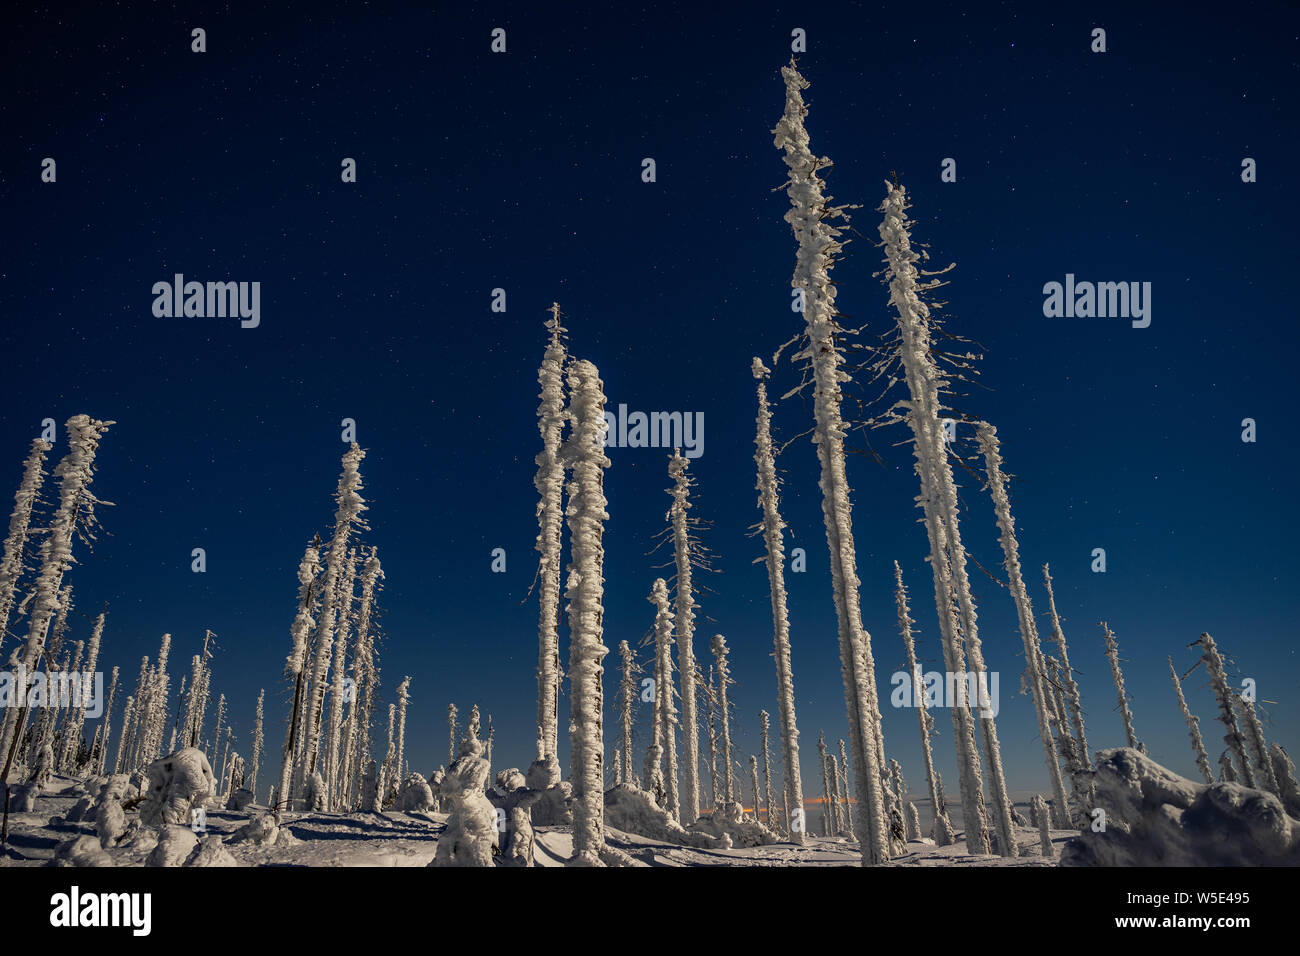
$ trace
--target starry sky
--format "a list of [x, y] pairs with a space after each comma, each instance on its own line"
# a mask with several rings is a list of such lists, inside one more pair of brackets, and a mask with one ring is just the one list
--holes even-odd
[[[72, 640], [108, 605], [104, 661], [128, 674], [172, 632], [174, 683], [210, 627], [217, 635], [214, 689], [230, 698], [239, 750], [246, 753], [258, 688], [268, 691], [268, 749], [281, 746], [288, 690], [282, 676], [303, 545], [330, 531], [344, 417], [356, 420], [374, 544], [384, 563], [381, 710], [402, 675], [412, 676], [407, 753], [422, 773], [446, 760], [446, 703], [478, 704], [497, 726], [496, 767], [528, 764], [535, 734], [535, 408], [547, 306], [561, 303], [575, 354], [598, 364], [612, 407], [704, 413], [705, 453], [690, 466], [717, 571], [701, 601], [697, 656], [718, 632], [731, 644], [737, 757], [757, 752], [758, 710], [776, 711], [767, 582], [755, 538], [753, 355], [769, 358], [802, 324], [789, 305], [794, 254], [781, 155], [773, 146], [793, 28], [805, 29], [810, 133], [836, 201], [859, 204], [837, 279], [840, 307], [873, 343], [892, 323], [874, 242], [885, 179], [896, 173], [914, 199], [915, 238], [954, 270], [943, 296], [948, 330], [976, 341], [987, 357], [960, 409], [998, 425], [1035, 611], [1047, 611], [1038, 568], [1050, 561], [1095, 748], [1124, 742], [1097, 621], [1109, 620], [1121, 645], [1138, 733], [1155, 758], [1186, 775], [1196, 772], [1165, 664], [1196, 662], [1186, 645], [1208, 630], [1258, 688], [1270, 740], [1300, 745], [1295, 623], [1297, 450], [1289, 413], [1294, 330], [1296, 7], [1245, 4], [1228, 17], [1185, 8], [904, 5], [611, 5], [167, 4], [26, 4], [3, 31], [0, 166], [0, 351], [5, 368], [0, 417], [0, 479], [11, 488], [42, 420], [82, 413], [117, 422], [102, 442], [96, 485], [105, 533], [69, 574], [75, 595]], [[900, 428], [853, 434], [850, 466], [864, 622], [872, 636], [882, 695], [904, 660], [892, 603], [892, 561], [903, 564], [926, 668], [941, 660], [910, 452]], [[820, 793], [815, 737], [843, 737], [846, 723], [814, 448], [803, 436], [782, 455], [787, 546], [807, 549], [807, 572], [787, 574], [806, 792]], [[663, 449], [609, 450], [605, 644], [647, 636], [669, 483]], [[973, 566], [986, 661], [1002, 675], [999, 727], [1010, 788], [1047, 789], [1030, 699], [1016, 693], [1023, 657], [1008, 591]], [[154, 317], [151, 287], [178, 272], [193, 280], [261, 281], [261, 326], [244, 330], [235, 319]], [[1043, 317], [1043, 284], [1079, 280], [1152, 282], [1152, 323]], [[975, 562], [1002, 577], [993, 510], [974, 479], [961, 474], [964, 538]], [[918, 792], [924, 785], [914, 713], [886, 711], [886, 745]], [[777, 436], [791, 440], [813, 424], [810, 395], [777, 404]], [[1186, 687], [1217, 758], [1211, 697], [1200, 669]], [[940, 713], [935, 753], [956, 796], [950, 722]], [[799, 381], [787, 357], [774, 371], [775, 397]], [[206, 29], [207, 52], [190, 52], [192, 28]], [[493, 28], [506, 29], [507, 53], [490, 52]], [[1242, 183], [1242, 158], [1256, 159], [1258, 182]], [[340, 181], [343, 158], [357, 160], [357, 183]], [[57, 160], [57, 182], [41, 182], [42, 158]], [[492, 289], [506, 289], [507, 311], [490, 311]], [[193, 548], [206, 549], [207, 572], [191, 572]], [[1106, 549], [1107, 572], [1091, 572], [1093, 548]], [[1106, 29], [1107, 52], [1090, 52], [1095, 27]], [[491, 572], [492, 549], [506, 550], [506, 572]], [[957, 182], [939, 179], [946, 157], [956, 159]], [[1246, 417], [1257, 421], [1257, 442], [1240, 440]], [[645, 157], [656, 160], [656, 182], [641, 181]]]

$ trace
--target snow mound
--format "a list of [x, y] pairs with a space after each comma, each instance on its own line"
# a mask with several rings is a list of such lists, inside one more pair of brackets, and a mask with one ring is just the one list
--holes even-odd
[[198, 843], [196, 835], [187, 827], [171, 824], [164, 824], [160, 829], [157, 843], [146, 859], [146, 865], [152, 867], [178, 867], [184, 863]]
[[211, 767], [205, 755], [196, 748], [185, 748], [152, 763], [148, 769], [147, 797], [140, 808], [140, 819], [145, 825], [174, 824], [190, 824], [191, 809], [204, 806], [214, 791], [215, 781]]
[[744, 816], [743, 805], [734, 801], [722, 807], [716, 807], [708, 817], [703, 817], [690, 827], [690, 831], [710, 834], [716, 838], [729, 837], [735, 847], [758, 847], [782, 842], [781, 837], [756, 820]]
[[238, 865], [236, 861], [224, 847], [220, 837], [214, 834], [206, 837], [199, 843], [184, 861], [183, 866], [188, 867], [233, 867]]
[[729, 849], [732, 844], [729, 837], [720, 837], [710, 833], [685, 829], [659, 806], [653, 794], [632, 784], [620, 784], [605, 792], [605, 822], [607, 826], [623, 832], [688, 847]]
[[273, 815], [269, 813], [260, 813], [251, 817], [249, 822], [234, 832], [231, 837], [230, 843], [248, 842], [258, 845], [272, 846], [288, 834], [288, 830], [282, 832]]
[[484, 788], [489, 772], [488, 762], [480, 756], [484, 749], [471, 723], [471, 729], [460, 747], [461, 755], [446, 772], [440, 789], [449, 813], [446, 828], [438, 840], [436, 855], [429, 865], [440, 867], [490, 867], [494, 865], [493, 853], [497, 846], [497, 811], [487, 799]]
[[105, 867], [114, 865], [112, 858], [105, 852], [96, 838], [88, 836], [79, 836], [62, 843], [57, 849], [49, 865], [57, 867]]
[[1133, 748], [1116, 748], [1099, 752], [1094, 784], [1098, 806], [1106, 812], [1105, 829], [1099, 832], [1086, 831], [1065, 845], [1060, 865], [1081, 866], [1263, 866], [1300, 865], [1300, 821], [1289, 816], [1276, 795], [1233, 783], [1199, 784], [1174, 774]]

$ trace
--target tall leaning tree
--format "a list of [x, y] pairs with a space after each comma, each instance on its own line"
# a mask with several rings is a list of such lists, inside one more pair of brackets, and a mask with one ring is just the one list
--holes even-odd
[[785, 215], [798, 245], [792, 288], [803, 313], [807, 343], [800, 356], [809, 361], [814, 387], [814, 442], [819, 456], [823, 511], [833, 585], [842, 672], [858, 802], [862, 810], [856, 817], [863, 865], [885, 862], [890, 854], [888, 819], [882, 784], [880, 714], [870, 636], [862, 624], [852, 527], [852, 511], [845, 462], [841, 385], [849, 378], [843, 367], [845, 360], [838, 337], [841, 333], [830, 271], [843, 247], [835, 220], [845, 218], [844, 207], [830, 206], [820, 171], [832, 165], [830, 160], [810, 152], [802, 90], [810, 86], [792, 62], [781, 70], [786, 87], [784, 113], [773, 132], [775, 146], [783, 151], [789, 175], [785, 188], [792, 207]]
[[[957, 496], [941, 419], [941, 392], [948, 387], [948, 377], [934, 356], [932, 314], [922, 295], [942, 284], [938, 278], [923, 278], [915, 264], [923, 257], [912, 247], [906, 192], [900, 185], [887, 184], [888, 193], [878, 210], [883, 214], [879, 231], [886, 254], [885, 276], [898, 322], [897, 356], [902, 366], [908, 392], [903, 414], [912, 432], [915, 467], [920, 483], [919, 505], [924, 511], [945, 665], [950, 674], [966, 675], [968, 662], [978, 698], [988, 686], [976, 616], [957, 519]], [[975, 747], [972, 704], [964, 693], [953, 703], [952, 714], [967, 847], [974, 854], [990, 853], [978, 752]], [[992, 709], [977, 699], [978, 719], [994, 800], [1000, 854], [1016, 855], [1010, 801], [1006, 788]]]
[[989, 489], [992, 498], [1004, 556], [1003, 566], [1008, 575], [1008, 586], [1016, 607], [1024, 652], [1029, 686], [1033, 699], [1039, 734], [1045, 756], [1054, 798], [1051, 810], [1055, 825], [1062, 830], [1070, 827], [1070, 817], [1063, 776], [1054, 743], [1055, 709], [1049, 704], [1043, 654], [1032, 606], [1023, 577], [1014, 520], [1011, 511], [999, 441], [995, 427], [985, 421], [977, 425], [977, 443], [984, 458]]
[[538, 724], [539, 758], [555, 754], [558, 740], [558, 699], [561, 674], [558, 638], [562, 539], [564, 517], [563, 496], [565, 469], [561, 452], [566, 413], [565, 406], [564, 371], [568, 358], [558, 304], [552, 304], [550, 320], [545, 324], [551, 336], [538, 373], [540, 403], [537, 411], [542, 447], [535, 460], [537, 467], [534, 484], [539, 496], [537, 515], [539, 527], [535, 548], [540, 553], [538, 573], [539, 603]]
[[[771, 411], [766, 388], [766, 380], [770, 372], [758, 357], [752, 359], [751, 370], [757, 382], [758, 409], [756, 422], [755, 459], [757, 470], [758, 503], [763, 515], [760, 527], [764, 542], [773, 620], [773, 635], [778, 697], [778, 716], [784, 765], [784, 796], [787, 807], [803, 807], [803, 799], [794, 696], [788, 615], [784, 574], [784, 523], [779, 510], [780, 479], [776, 471], [771, 432]], [[804, 831], [789, 829], [789, 838], [798, 845], [804, 842]], [[764, 731], [764, 766], [768, 765], [766, 735]], [[769, 826], [771, 826], [771, 797], [768, 793]]]
[[21, 738], [28, 714], [27, 702], [32, 672], [43, 656], [51, 624], [59, 609], [63, 576], [73, 563], [72, 544], [78, 533], [92, 541], [95, 524], [94, 506], [101, 503], [90, 490], [94, 475], [94, 461], [102, 436], [114, 422], [95, 420], [83, 414], [70, 417], [65, 425], [69, 450], [54, 471], [59, 483], [57, 508], [40, 548], [40, 569], [35, 582], [26, 641], [16, 655], [20, 671], [20, 684], [13, 696], [22, 706], [7, 708], [0, 740], [0, 759], [4, 760], [0, 781], [7, 783], [14, 753]]
[[2, 647], [7, 633], [9, 617], [14, 604], [17, 585], [24, 571], [24, 555], [29, 535], [33, 507], [39, 496], [45, 477], [44, 469], [45, 459], [52, 446], [38, 437], [33, 440], [30, 453], [24, 464], [23, 475], [14, 497], [15, 506], [12, 512], [0, 562], [0, 647]]

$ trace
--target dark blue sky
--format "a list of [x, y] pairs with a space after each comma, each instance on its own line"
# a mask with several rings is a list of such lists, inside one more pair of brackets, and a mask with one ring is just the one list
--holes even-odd
[[[788, 304], [794, 254], [780, 153], [772, 146], [792, 28], [806, 29], [812, 149], [835, 160], [829, 187], [862, 233], [835, 272], [842, 308], [874, 338], [892, 322], [873, 246], [884, 179], [895, 170], [915, 199], [916, 237], [957, 268], [945, 293], [950, 330], [984, 346], [983, 385], [962, 406], [999, 426], [1033, 599], [1046, 612], [1038, 566], [1050, 560], [1096, 748], [1123, 743], [1097, 621], [1109, 620], [1125, 654], [1137, 728], [1153, 755], [1182, 773], [1195, 772], [1164, 661], [1193, 664], [1187, 645], [1206, 629], [1260, 687], [1271, 739], [1297, 746], [1295, 439], [1293, 434], [1296, 8], [1249, 5], [1214, 16], [1173, 4], [1144, 12], [1093, 3], [1079, 10], [842, 4], [714, 7], [658, 3], [640, 10], [483, 4], [468, 12], [369, 5], [334, 14], [323, 5], [48, 7], [14, 16], [4, 34], [1, 167], [0, 350], [5, 366], [0, 442], [6, 500], [41, 420], [82, 412], [115, 421], [98, 458], [105, 536], [69, 575], [81, 612], [110, 605], [104, 657], [130, 675], [170, 630], [176, 681], [207, 626], [220, 634], [214, 687], [231, 698], [244, 753], [258, 687], [268, 689], [268, 746], [278, 754], [286, 705], [281, 675], [303, 544], [330, 528], [344, 416], [357, 420], [372, 533], [385, 566], [383, 700], [405, 673], [413, 677], [407, 753], [422, 772], [445, 759], [447, 701], [494, 714], [499, 767], [531, 759], [535, 720], [536, 602], [521, 604], [533, 575], [536, 373], [547, 305], [560, 301], [576, 353], [598, 364], [612, 406], [705, 413], [705, 455], [691, 464], [717, 567], [695, 651], [720, 630], [734, 649], [736, 731], [742, 756], [755, 750], [758, 709], [776, 710], [768, 594], [754, 523], [752, 355], [769, 355], [801, 326]], [[851, 461], [864, 622], [872, 634], [883, 694], [904, 657], [894, 620], [890, 562], [903, 562], [925, 660], [940, 659], [910, 453], [897, 430], [870, 437], [886, 462]], [[796, 688], [810, 796], [819, 728], [841, 737], [845, 719], [813, 446], [801, 438], [783, 456], [788, 546], [808, 549], [808, 573], [788, 575]], [[606, 645], [639, 640], [651, 624], [652, 541], [668, 507], [665, 453], [613, 448], [607, 480]], [[1029, 699], [1013, 695], [1023, 660], [1009, 596], [975, 570], [986, 660], [1003, 674], [1000, 734], [1013, 789], [1047, 787]], [[1069, 273], [1086, 280], [1152, 282], [1152, 322], [1043, 318], [1042, 286]], [[151, 286], [180, 272], [192, 279], [261, 281], [262, 321], [153, 317]], [[964, 540], [985, 568], [1001, 565], [991, 507], [965, 478]], [[885, 741], [916, 789], [923, 784], [914, 713], [888, 711]], [[781, 404], [775, 426], [790, 437], [812, 424], [808, 399]], [[1187, 689], [1217, 756], [1210, 693], [1197, 675]], [[956, 794], [949, 722], [940, 714], [937, 754]], [[358, 183], [339, 182], [342, 157], [358, 160]], [[1088, 52], [1092, 28], [1107, 29], [1108, 53]], [[207, 549], [207, 574], [190, 573], [191, 548]], [[507, 29], [508, 53], [492, 55], [489, 32]], [[958, 182], [940, 183], [942, 158], [957, 159]], [[194, 26], [207, 29], [207, 53], [189, 52]], [[489, 572], [494, 547], [507, 549], [507, 574]], [[1089, 572], [1094, 547], [1107, 549], [1107, 574]], [[45, 156], [57, 159], [57, 184], [39, 182]], [[1257, 419], [1258, 443], [1240, 441], [1242, 418]], [[508, 312], [488, 311], [495, 287], [507, 289]], [[1245, 156], [1257, 159], [1259, 182], [1240, 181]], [[657, 160], [657, 183], [641, 182], [642, 158]], [[773, 394], [798, 380], [783, 361]]]

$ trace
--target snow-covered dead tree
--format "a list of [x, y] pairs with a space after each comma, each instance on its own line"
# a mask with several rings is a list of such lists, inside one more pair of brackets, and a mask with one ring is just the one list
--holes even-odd
[[[765, 561], [768, 575], [773, 621], [774, 647], [782, 753], [784, 764], [784, 796], [789, 805], [802, 807], [803, 799], [789, 634], [789, 623], [784, 575], [784, 523], [779, 510], [780, 481], [776, 471], [771, 432], [771, 412], [766, 387], [766, 380], [770, 372], [756, 356], [752, 361], [751, 370], [757, 382], [756, 452], [758, 503], [764, 517], [759, 525], [765, 545]], [[803, 831], [788, 833], [790, 841], [800, 844], [804, 841]], [[772, 802], [769, 792], [768, 801], [770, 827]]]
[[634, 709], [638, 694], [636, 674], [640, 671], [628, 641], [620, 641], [619, 648], [621, 663], [621, 679], [619, 689], [621, 745], [619, 775], [621, 781], [630, 784], [636, 782], [632, 767], [632, 733]]
[[754, 755], [749, 755], [749, 762], [750, 767], [753, 799], [753, 817], [756, 822], [761, 822], [760, 815], [760, 793], [758, 769], [757, 757]]
[[814, 384], [815, 442], [820, 463], [823, 510], [833, 583], [842, 669], [859, 802], [859, 840], [864, 864], [883, 863], [890, 854], [884, 798], [880, 782], [880, 720], [870, 636], [862, 625], [844, 448], [846, 429], [841, 412], [841, 384], [847, 380], [835, 305], [835, 289], [828, 274], [843, 246], [833, 220], [843, 217], [843, 207], [829, 206], [819, 171], [831, 165], [830, 160], [812, 154], [804, 122], [807, 112], [801, 91], [809, 86], [792, 62], [782, 69], [786, 90], [784, 114], [774, 130], [774, 145], [783, 151], [789, 174], [786, 191], [792, 205], [785, 217], [799, 245], [792, 285], [802, 297], [808, 347], [798, 356], [809, 360]]
[[830, 767], [831, 797], [831, 807], [832, 827], [834, 835], [844, 835], [845, 823], [842, 817], [842, 811], [840, 789], [840, 768], [838, 758], [832, 753], [829, 759]]
[[[388, 806], [401, 781], [397, 778], [395, 729], [396, 719], [396, 705], [391, 702], [388, 706], [387, 729], [387, 745], [380, 778], [384, 785], [380, 789], [383, 806]], [[470, 736], [477, 740], [477, 733], [478, 727], [474, 726]]]
[[1224, 783], [1235, 783], [1238, 779], [1237, 773], [1234, 768], [1230, 757], [1228, 751], [1224, 751], [1219, 758], [1220, 773], [1219, 782]]
[[846, 742], [841, 738], [838, 742], [839, 759], [838, 764], [840, 777], [839, 782], [842, 802], [840, 810], [845, 834], [851, 836], [854, 832], [854, 818], [850, 796], [849, 783], [849, 766], [846, 748]]
[[655, 606], [654, 634], [655, 648], [655, 686], [653, 708], [654, 735], [659, 745], [665, 798], [664, 808], [670, 818], [677, 819], [680, 815], [676, 742], [677, 717], [673, 697], [673, 669], [671, 651], [673, 636], [673, 614], [669, 608], [666, 582], [661, 578], [655, 578], [648, 600]]
[[406, 715], [409, 699], [409, 687], [411, 678], [407, 676], [396, 686], [397, 726], [397, 740], [395, 762], [395, 772], [397, 781], [405, 779], [405, 769], [404, 754]]
[[119, 740], [113, 773], [121, 773], [128, 769], [123, 765], [129, 743], [129, 733], [132, 726], [135, 709], [135, 699], [133, 695], [129, 695], [126, 699], [123, 711], [123, 723], [119, 736]]
[[1064, 782], [1054, 743], [1051, 715], [1053, 709], [1048, 706], [1041, 646], [1032, 606], [1022, 574], [1014, 519], [1011, 513], [999, 441], [995, 427], [985, 421], [977, 425], [977, 443], [984, 458], [989, 490], [992, 498], [1004, 556], [1003, 566], [1008, 575], [1008, 587], [1015, 603], [1025, 656], [1028, 682], [1032, 694], [1040, 739], [1046, 760], [1050, 782], [1054, 796], [1053, 808], [1057, 816], [1055, 823], [1060, 829], [1068, 828], [1070, 823]]
[[822, 836], [834, 836], [833, 807], [831, 796], [829, 756], [824, 737], [824, 731], [819, 733], [818, 752], [820, 757], [823, 781], [822, 828]]
[[721, 788], [718, 769], [718, 747], [720, 736], [717, 727], [717, 694], [715, 688], [714, 668], [710, 665], [707, 681], [703, 688], [706, 703], [711, 791], [710, 797], [712, 806], [715, 811], [721, 804]]
[[14, 695], [22, 706], [6, 708], [0, 742], [4, 763], [0, 773], [0, 783], [6, 784], [28, 715], [28, 693], [34, 669], [42, 658], [51, 623], [59, 609], [59, 597], [64, 575], [75, 560], [72, 554], [73, 539], [77, 536], [93, 543], [96, 523], [94, 508], [101, 503], [89, 489], [94, 477], [94, 459], [102, 436], [113, 423], [96, 420], [84, 415], [75, 415], [65, 423], [69, 450], [53, 473], [59, 479], [58, 504], [40, 548], [40, 568], [34, 584], [27, 638], [22, 648], [13, 655], [20, 675]]
[[457, 721], [458, 711], [454, 703], [449, 703], [448, 708], [449, 742], [449, 755], [448, 766], [455, 762], [456, 752]]
[[1045, 563], [1042, 568], [1048, 597], [1050, 615], [1052, 626], [1052, 640], [1056, 643], [1062, 670], [1062, 680], [1068, 705], [1069, 716], [1077, 746], [1077, 753], [1082, 765], [1082, 769], [1086, 771], [1091, 769], [1091, 757], [1085, 731], [1083, 712], [1080, 694], [1069, 659], [1067, 644], [1056, 608], [1053, 588], [1049, 565]]
[[730, 804], [737, 797], [733, 782], [728, 694], [727, 687], [731, 684], [728, 661], [729, 649], [722, 634], [715, 634], [712, 640], [712, 649], [717, 675], [718, 710], [721, 728], [720, 753], [723, 768], [721, 801], [724, 806]]
[[114, 666], [110, 675], [109, 688], [107, 692], [99, 746], [98, 761], [94, 764], [94, 775], [104, 775], [114, 707], [117, 694], [119, 677], [119, 667]]
[[571, 779], [573, 804], [573, 865], [601, 865], [606, 855], [604, 842], [602, 661], [608, 649], [603, 645], [603, 534], [607, 503], [603, 491], [603, 472], [610, 463], [603, 450], [606, 430], [603, 387], [596, 366], [587, 360], [575, 360], [569, 367], [567, 379], [570, 397], [571, 435], [563, 450], [573, 477], [568, 490], [567, 521], [572, 550], [566, 588], [570, 645], [569, 673], [571, 705]]
[[264, 701], [265, 689], [260, 689], [256, 707], [251, 756], [251, 771], [247, 786], [256, 800], [257, 784], [261, 759], [264, 749]]
[[336, 631], [338, 608], [338, 595], [346, 569], [348, 552], [353, 532], [367, 529], [362, 513], [368, 509], [360, 493], [362, 483], [359, 467], [366, 454], [354, 441], [342, 458], [342, 469], [337, 486], [334, 531], [325, 555], [324, 573], [321, 588], [321, 609], [312, 638], [313, 654], [308, 670], [308, 703], [304, 728], [304, 748], [296, 778], [300, 787], [307, 776], [320, 770], [318, 765], [324, 714], [324, 698]]
[[1256, 779], [1262, 787], [1280, 797], [1281, 791], [1274, 773], [1261, 723], [1256, 713], [1254, 703], [1238, 692], [1234, 692], [1234, 704], [1241, 717], [1244, 733], [1244, 738], [1254, 763], [1254, 772]]
[[912, 703], [917, 712], [928, 791], [934, 816], [931, 836], [939, 846], [949, 845], [952, 841], [953, 828], [947, 817], [939, 791], [931, 744], [931, 739], [934, 733], [934, 721], [928, 710], [922, 673], [916, 657], [912, 625], [916, 622], [910, 616], [909, 602], [899, 563], [894, 560], [895, 578], [895, 596], [899, 627], [905, 646], [909, 676], [912, 683]]
[[1125, 731], [1128, 746], [1145, 754], [1145, 748], [1137, 738], [1135, 732], [1118, 651], [1118, 644], [1114, 634], [1105, 621], [1099, 623], [1104, 632], [1106, 652], [1118, 697], [1118, 707]]
[[1171, 677], [1179, 705], [1180, 711], [1187, 725], [1195, 754], [1197, 766], [1207, 784], [1213, 784], [1215, 781], [1199, 728], [1199, 718], [1191, 713], [1184, 694], [1181, 681], [1173, 663], [1172, 656], [1168, 656], [1168, 660]]
[[352, 782], [353, 789], [349, 796], [349, 804], [353, 794], [360, 794], [362, 773], [371, 751], [371, 728], [378, 677], [375, 649], [375, 636], [376, 600], [384, 575], [376, 548], [371, 547], [361, 575], [361, 594], [356, 626], [357, 638], [354, 666], [355, 685], [353, 706], [355, 714], [351, 724], [352, 743], [350, 747], [347, 779]]
[[226, 701], [224, 693], [219, 695], [215, 717], [214, 735], [209, 748], [215, 761], [218, 755], [218, 751], [220, 747], [224, 720], [226, 715]]
[[327, 790], [327, 804], [331, 810], [339, 809], [342, 801], [343, 791], [340, 766], [346, 691], [347, 653], [349, 642], [349, 633], [354, 599], [357, 564], [357, 550], [349, 547], [339, 579], [336, 595], [337, 630], [335, 644], [337, 649], [331, 666], [330, 709], [323, 760]]
[[769, 740], [770, 716], [766, 710], [760, 710], [759, 716], [764, 790], [764, 801], [767, 813], [766, 824], [773, 832], [777, 830], [777, 816], [773, 799], [773, 792]]
[[550, 338], [538, 375], [539, 387], [538, 425], [543, 447], [536, 457], [537, 472], [534, 481], [539, 497], [537, 512], [539, 530], [535, 547], [540, 554], [538, 574], [539, 602], [538, 731], [543, 751], [538, 757], [555, 754], [558, 741], [558, 701], [561, 675], [558, 628], [559, 618], [562, 535], [564, 517], [563, 494], [565, 470], [561, 455], [565, 413], [564, 367], [568, 359], [558, 304], [553, 304], [547, 326]]
[[1282, 801], [1288, 812], [1293, 816], [1300, 815], [1300, 783], [1297, 779], [1295, 764], [1281, 745], [1275, 742], [1270, 746], [1269, 755], [1280, 788]]
[[[930, 556], [946, 669], [956, 675], [972, 674], [978, 697], [986, 693], [987, 671], [978, 634], [977, 618], [958, 522], [958, 502], [941, 421], [940, 392], [948, 387], [948, 376], [935, 359], [932, 337], [934, 321], [923, 294], [943, 284], [939, 278], [920, 281], [916, 262], [923, 258], [912, 246], [906, 193], [902, 186], [887, 184], [888, 194], [878, 210], [883, 214], [879, 231], [886, 254], [885, 276], [898, 319], [897, 357], [903, 369], [909, 397], [900, 407], [912, 432], [915, 467], [922, 488], [918, 501], [924, 512], [931, 552]], [[952, 710], [968, 850], [974, 853], [988, 853], [979, 761], [975, 747], [969, 702], [963, 692]], [[1000, 854], [1013, 857], [1016, 852], [1010, 803], [1002, 770], [1000, 749], [991, 708], [975, 700], [993, 799]]]
[[220, 763], [221, 771], [218, 779], [227, 780], [228, 762], [232, 752], [234, 740], [232, 727], [227, 725], [224, 745], [223, 745]]
[[38, 499], [45, 475], [44, 471], [45, 459], [52, 446], [38, 437], [33, 440], [30, 453], [24, 464], [23, 475], [14, 497], [15, 503], [11, 516], [0, 562], [0, 648], [7, 633], [9, 617], [15, 601], [16, 588], [25, 568], [24, 556], [28, 539], [33, 507]]
[[94, 679], [105, 620], [105, 615], [102, 611], [95, 620], [87, 648], [84, 668], [74, 666], [73, 671], [87, 675], [77, 698], [69, 702], [69, 724], [63, 738], [63, 747], [57, 763], [62, 773], [71, 774], [76, 772], [78, 765], [78, 756], [82, 741], [88, 696], [93, 688], [88, 682]]
[[[286, 660], [285, 675], [293, 681], [290, 716], [287, 726], [280, 776], [276, 789], [276, 804], [273, 808], [277, 815], [280, 809], [292, 810], [291, 776], [298, 759], [297, 745], [306, 703], [306, 671], [308, 638], [314, 625], [312, 613], [318, 573], [320, 569], [318, 544], [314, 542], [306, 548], [298, 570], [299, 590], [297, 612], [291, 626], [292, 649]], [[197, 655], [194, 659], [194, 674], [191, 680], [191, 696], [195, 694], [200, 676], [200, 662]], [[197, 740], [197, 731], [192, 729], [192, 740]]]
[[669, 462], [669, 474], [675, 483], [668, 492], [674, 499], [667, 516], [670, 523], [676, 574], [673, 606], [680, 681], [682, 748], [682, 786], [680, 798], [682, 823], [688, 825], [698, 820], [700, 811], [698, 771], [699, 759], [695, 679], [696, 671], [693, 640], [696, 606], [693, 579], [693, 571], [702, 559], [702, 549], [693, 532], [696, 523], [687, 514], [692, 505], [689, 499], [693, 480], [686, 470], [689, 463], [676, 448]]

